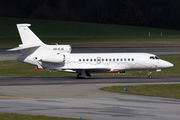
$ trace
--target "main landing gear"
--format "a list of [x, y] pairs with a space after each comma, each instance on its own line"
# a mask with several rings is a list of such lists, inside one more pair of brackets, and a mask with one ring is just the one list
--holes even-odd
[[81, 74], [80, 72], [77, 76], [78, 79], [83, 79], [89, 77], [91, 77], [90, 73], [84, 70], [81, 70]]
[[152, 71], [150, 69], [148, 73], [148, 78], [151, 79], [153, 77], [151, 75]]

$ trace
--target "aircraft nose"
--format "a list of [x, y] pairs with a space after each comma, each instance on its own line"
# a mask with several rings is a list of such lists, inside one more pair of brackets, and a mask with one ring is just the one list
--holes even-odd
[[169, 68], [175, 66], [173, 64], [167, 61], [163, 60], [160, 62], [161, 69], [162, 68]]
[[165, 63], [166, 68], [169, 68], [175, 66], [171, 63], [166, 61], [166, 65]]
[[173, 67], [174, 65], [173, 64], [169, 62], [169, 67]]

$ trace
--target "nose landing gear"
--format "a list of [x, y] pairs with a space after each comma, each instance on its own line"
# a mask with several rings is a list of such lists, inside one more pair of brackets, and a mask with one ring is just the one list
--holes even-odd
[[150, 79], [153, 77], [150, 75], [147, 77]]
[[152, 71], [150, 69], [148, 73], [148, 78], [151, 79], [153, 77], [151, 75]]

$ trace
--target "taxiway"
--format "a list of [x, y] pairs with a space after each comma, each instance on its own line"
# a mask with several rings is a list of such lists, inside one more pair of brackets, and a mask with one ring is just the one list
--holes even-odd
[[109, 120], [111, 119], [116, 120], [123, 119], [121, 120], [132, 119], [137, 120], [144, 119], [151, 120], [149, 119], [167, 120], [171, 119], [178, 120], [180, 116], [180, 100], [176, 99], [156, 97], [152, 97], [136, 95], [130, 95], [100, 91], [99, 88], [107, 86], [118, 85], [126, 85], [149, 84], [159, 84], [160, 88], [162, 84], [171, 84], [180, 83], [180, 77], [155, 77], [150, 80], [145, 77], [98, 77], [91, 79], [86, 79], [80, 80], [75, 78], [57, 77], [21, 77], [23, 78], [15, 77], [0, 77], [0, 112], [16, 113], [23, 114], [41, 115], [52, 116], [64, 117], [77, 118], [83, 117], [84, 119], [103, 120]]

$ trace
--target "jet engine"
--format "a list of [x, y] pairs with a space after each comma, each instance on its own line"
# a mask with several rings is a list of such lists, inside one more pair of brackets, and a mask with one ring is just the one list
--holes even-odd
[[48, 56], [42, 57], [42, 61], [44, 62], [57, 63], [61, 63], [65, 62], [65, 55], [52, 55]]

